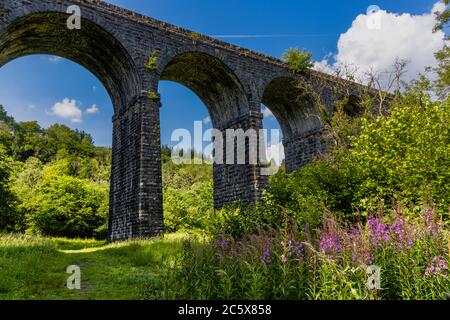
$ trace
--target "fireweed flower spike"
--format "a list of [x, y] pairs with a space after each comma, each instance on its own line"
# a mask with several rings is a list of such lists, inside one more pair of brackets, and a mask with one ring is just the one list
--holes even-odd
[[261, 262], [265, 264], [265, 265], [269, 265], [271, 263], [272, 259], [269, 247], [265, 246], [263, 250], [263, 253], [260, 257]]
[[431, 277], [436, 278], [439, 276], [441, 276], [448, 280], [449, 276], [449, 272], [448, 271], [449, 269], [447, 265], [445, 260], [436, 256], [435, 256], [429, 266], [426, 268], [425, 272], [425, 276], [427, 277]]
[[338, 234], [334, 232], [329, 232], [322, 234], [320, 238], [320, 252], [324, 253], [325, 254], [330, 258], [332, 258], [334, 254], [338, 253], [342, 251], [342, 247]]
[[388, 225], [381, 220], [381, 218], [375, 217], [370, 217], [367, 224], [369, 229], [369, 233], [370, 241], [374, 246], [375, 248], [379, 248], [384, 244], [389, 242], [390, 240], [389, 230]]
[[266, 238], [264, 242], [262, 250], [262, 254], [260, 257], [260, 261], [267, 266], [268, 265], [271, 263], [272, 263], [273, 257], [272, 256], [271, 249], [273, 246], [274, 240], [271, 238]]

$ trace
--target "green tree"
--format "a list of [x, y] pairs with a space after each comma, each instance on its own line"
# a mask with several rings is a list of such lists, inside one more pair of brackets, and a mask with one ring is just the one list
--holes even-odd
[[167, 231], [174, 232], [181, 230], [191, 230], [196, 229], [205, 230], [211, 222], [210, 220], [212, 215], [214, 206], [213, 199], [213, 184], [211, 180], [206, 182], [198, 182], [187, 188], [177, 189], [170, 187], [164, 192], [164, 200], [165, 226]]
[[16, 230], [20, 223], [21, 217], [17, 208], [17, 200], [15, 194], [11, 190], [11, 178], [16, 167], [14, 161], [7, 153], [4, 147], [0, 144], [0, 230]]
[[[438, 66], [434, 70], [438, 76], [435, 82], [436, 92], [444, 99], [449, 96], [450, 90], [450, 49], [447, 42], [442, 49], [435, 54], [436, 58], [438, 61]], [[437, 13], [437, 17], [438, 23], [435, 27], [435, 32], [446, 28], [450, 20], [450, 10], [448, 6], [450, 0], [444, 0], [445, 5], [447, 5], [446, 9], [442, 13]], [[449, 40], [448, 35], [445, 40]]]
[[45, 130], [41, 128], [37, 121], [32, 121], [28, 122], [24, 122], [18, 123], [16, 134], [15, 132], [14, 151], [15, 157], [20, 161], [24, 161], [31, 157], [38, 157], [44, 160], [48, 160], [50, 157], [48, 153], [47, 145], [45, 135]]
[[438, 22], [436, 26], [435, 27], [435, 31], [444, 29], [450, 20], [450, 10], [448, 7], [450, 0], [443, 0], [443, 3], [447, 6], [445, 10], [442, 12], [438, 12], [437, 14], [437, 18]]
[[66, 126], [58, 124], [54, 124], [46, 130], [47, 140], [47, 146], [50, 151], [51, 149], [50, 156], [62, 158], [71, 155], [77, 155], [83, 157], [90, 157], [94, 156], [95, 150], [92, 137], [88, 134], [82, 131], [72, 130]]
[[439, 206], [441, 213], [448, 212], [450, 193], [450, 107], [449, 100], [442, 102], [432, 102], [428, 95], [415, 91], [410, 91], [393, 103], [389, 118], [379, 117], [371, 122], [363, 121], [363, 129], [360, 135], [353, 140], [349, 160], [356, 165], [363, 177], [363, 182], [356, 192], [360, 201], [357, 205], [364, 208], [373, 207], [380, 200], [401, 201], [418, 204], [424, 200], [430, 199]]
[[6, 152], [10, 155], [14, 154], [13, 153], [14, 134], [17, 125], [13, 118], [9, 116], [2, 105], [0, 105], [0, 144], [4, 147]]

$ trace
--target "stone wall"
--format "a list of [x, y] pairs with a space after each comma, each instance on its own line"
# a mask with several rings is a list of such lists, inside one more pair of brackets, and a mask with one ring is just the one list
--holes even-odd
[[304, 166], [314, 159], [318, 158], [324, 150], [324, 146], [322, 140], [322, 130], [314, 130], [307, 132], [300, 136], [295, 137], [288, 140], [282, 141], [285, 149], [285, 158], [286, 172], [291, 172], [295, 170]]
[[244, 146], [242, 146], [245, 151], [245, 164], [228, 164], [226, 162], [227, 153], [231, 154], [230, 146], [233, 145], [234, 159], [236, 163], [238, 158], [238, 144], [239, 142], [237, 138], [230, 139], [231, 135], [227, 138], [227, 129], [237, 130], [242, 129], [245, 133], [248, 130], [254, 130], [256, 139], [258, 139], [259, 130], [262, 129], [262, 121], [263, 117], [260, 112], [251, 112], [242, 116], [226, 126], [221, 128], [223, 136], [223, 160], [224, 164], [214, 164], [214, 186], [215, 194], [214, 198], [215, 208], [219, 209], [226, 205], [234, 202], [253, 203], [261, 199], [262, 195], [263, 189], [268, 188], [268, 177], [261, 174], [261, 165], [258, 160], [256, 164], [249, 159], [250, 151], [249, 139], [245, 138]]

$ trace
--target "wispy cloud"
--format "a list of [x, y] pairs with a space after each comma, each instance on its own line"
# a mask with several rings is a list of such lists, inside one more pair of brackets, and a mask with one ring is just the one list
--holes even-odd
[[250, 38], [291, 38], [312, 37], [331, 37], [340, 35], [338, 34], [231, 34], [227, 35], [225, 34], [223, 35], [211, 35], [211, 37], [226, 39], [231, 38], [239, 38], [243, 39]]
[[58, 63], [63, 60], [63, 58], [58, 56], [50, 56], [48, 60], [53, 63]]
[[207, 125], [211, 123], [211, 119], [209, 116], [204, 119], [203, 120], [203, 124]]
[[90, 108], [86, 109], [85, 113], [86, 112], [88, 114], [95, 114], [99, 113], [99, 109], [96, 104], [93, 104]]

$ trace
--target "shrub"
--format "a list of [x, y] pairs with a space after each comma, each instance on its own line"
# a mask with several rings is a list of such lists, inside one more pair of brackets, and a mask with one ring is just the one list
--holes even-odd
[[152, 72], [156, 71], [158, 66], [158, 52], [156, 51], [154, 51], [149, 55], [148, 60], [144, 67], [146, 71], [151, 73]]
[[301, 50], [298, 48], [289, 48], [283, 55], [283, 61], [287, 62], [293, 72], [297, 74], [306, 72], [310, 68], [315, 64], [311, 61], [312, 54], [307, 52], [305, 48]]
[[419, 206], [425, 201], [431, 201], [436, 204], [441, 214], [448, 215], [450, 192], [450, 104], [448, 100], [442, 103], [432, 102], [428, 96], [409, 92], [392, 106], [391, 113], [388, 118], [380, 117], [371, 122], [363, 122], [363, 129], [360, 135], [353, 140], [348, 160], [353, 164], [362, 176], [362, 182], [355, 192], [355, 206], [365, 210], [375, 208], [380, 200], [386, 200], [391, 204], [401, 201], [407, 204], [412, 203]]
[[[380, 116], [376, 118], [361, 118], [358, 122], [361, 126], [358, 135], [347, 137], [346, 130], [342, 130], [350, 143], [350, 148], [336, 149], [331, 156], [312, 163], [290, 174], [280, 173], [272, 177], [269, 198], [276, 204], [284, 206], [290, 210], [294, 219], [300, 224], [308, 223], [312, 226], [320, 225], [324, 211], [332, 212], [335, 218], [340, 221], [358, 221], [370, 212], [381, 207], [392, 208], [394, 204], [401, 203], [420, 207], [423, 203], [435, 205], [438, 213], [448, 220], [450, 192], [450, 115], [450, 102], [431, 102], [429, 96], [413, 91], [397, 98], [393, 103], [389, 116]], [[355, 122], [348, 124], [353, 128]]]
[[87, 238], [97, 236], [104, 236], [102, 229], [106, 223], [108, 208], [108, 189], [96, 186], [86, 180], [79, 179], [64, 175], [61, 176], [49, 175], [43, 178], [33, 192], [33, 196], [29, 199], [25, 201], [23, 205], [27, 213], [27, 219], [31, 231], [47, 236], [75, 238]]
[[271, 188], [268, 196], [274, 203], [287, 208], [294, 213], [292, 217], [300, 225], [308, 224], [314, 228], [320, 225], [325, 211], [331, 211], [338, 220], [342, 221], [354, 218], [353, 204], [356, 191], [360, 183], [360, 177], [358, 172], [354, 166], [343, 158], [340, 158], [333, 161], [325, 160], [313, 162], [304, 167], [290, 174], [280, 173], [271, 177], [270, 184]]
[[191, 230], [205, 230], [211, 222], [211, 218], [214, 206], [213, 199], [213, 184], [211, 180], [206, 182], [198, 182], [186, 189], [177, 189], [170, 187], [165, 190], [164, 195], [164, 202], [165, 224], [166, 231], [173, 232], [190, 229]]

